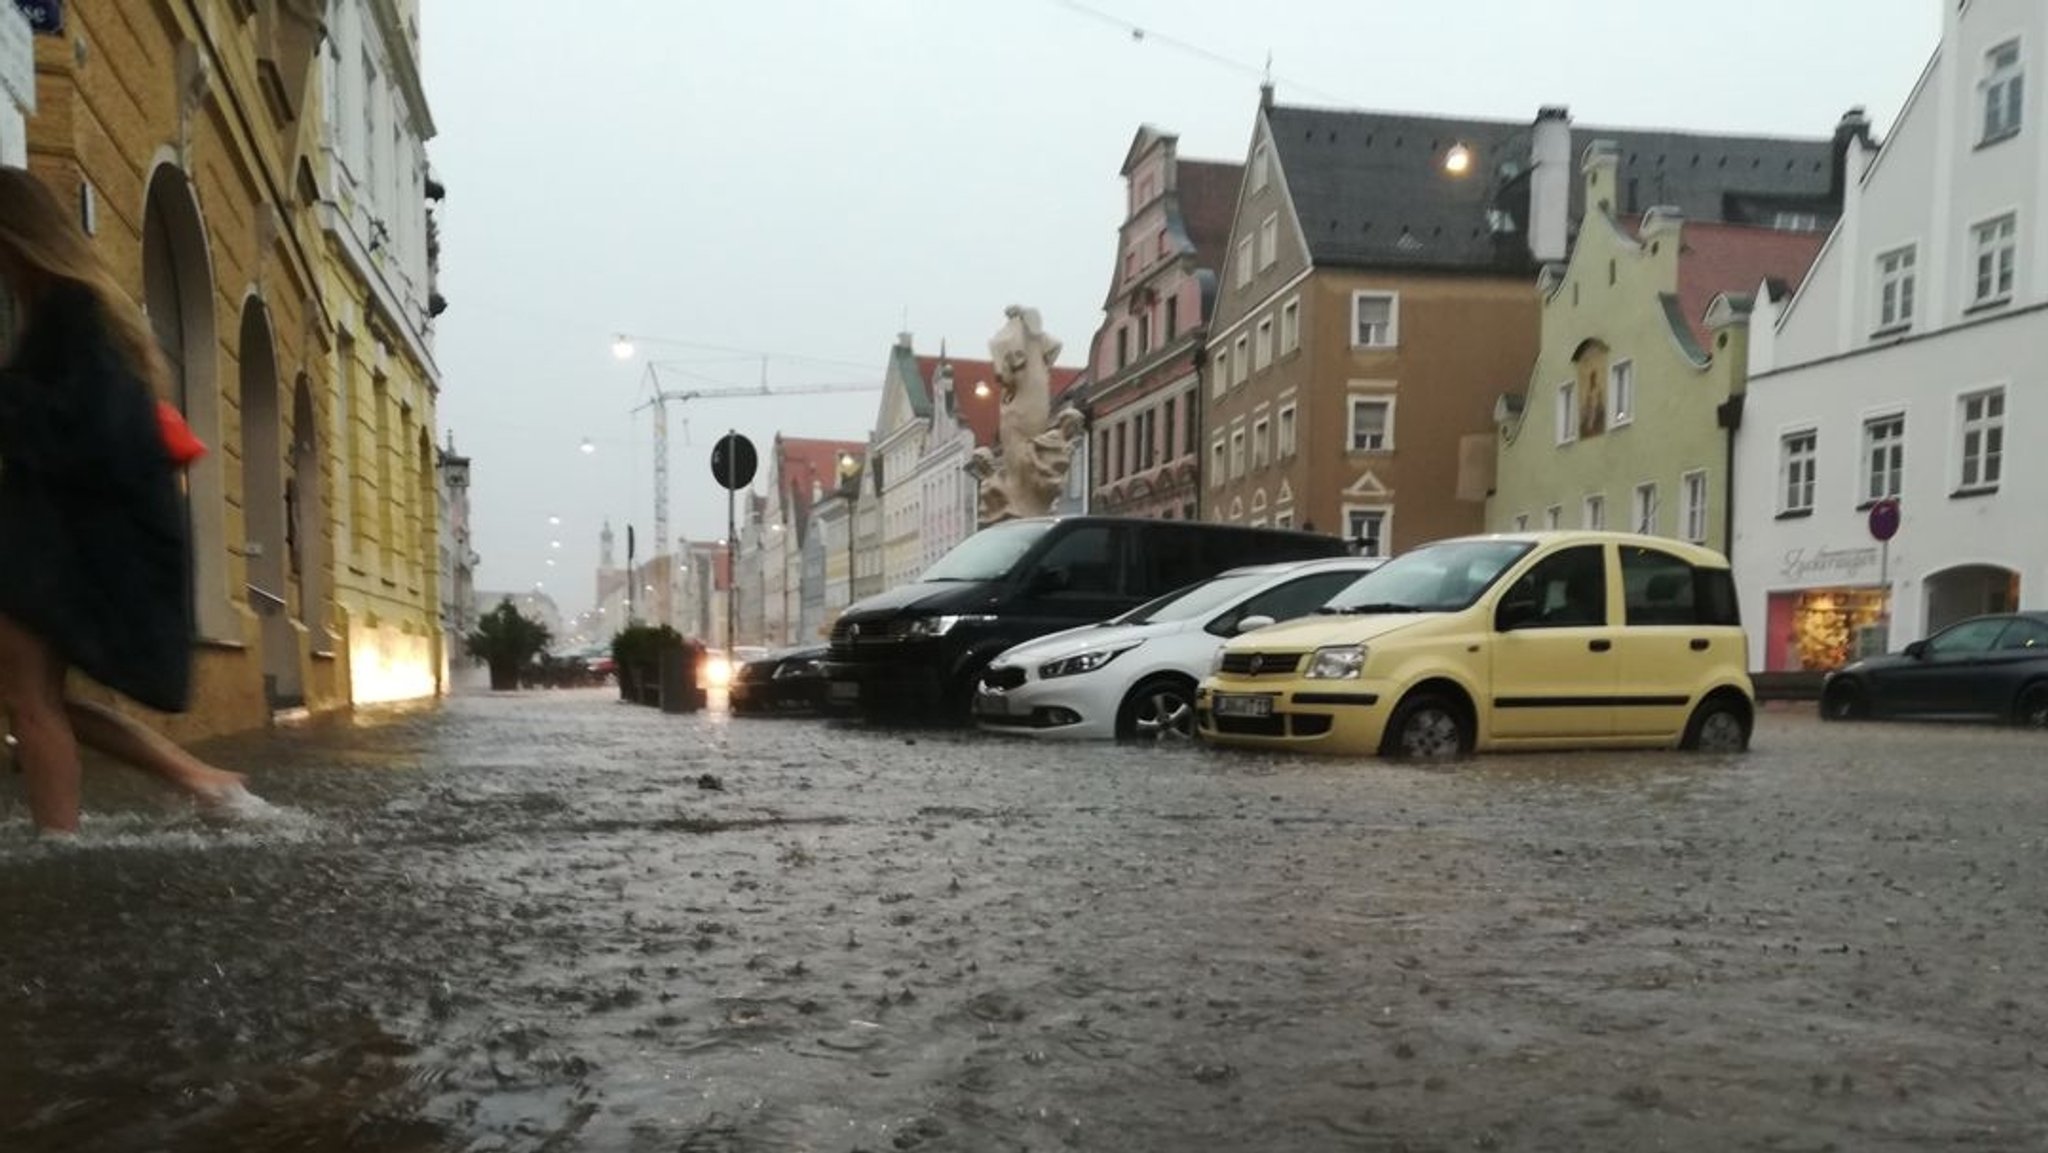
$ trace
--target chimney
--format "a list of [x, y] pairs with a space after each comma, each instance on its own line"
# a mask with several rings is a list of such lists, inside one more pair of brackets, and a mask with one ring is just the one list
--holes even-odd
[[913, 349], [913, 334], [907, 331], [900, 331], [897, 337], [897, 346], [902, 349], [909, 350]]
[[1831, 181], [1830, 187], [1831, 199], [1837, 204], [1841, 203], [1849, 180], [1848, 159], [1851, 145], [1859, 141], [1867, 147], [1874, 148], [1870, 122], [1863, 106], [1857, 106], [1846, 110], [1833, 133]]
[[1262, 111], [1269, 110], [1274, 106], [1275, 92], [1273, 84], [1269, 78], [1260, 85], [1260, 107]]
[[1571, 172], [1571, 124], [1569, 110], [1563, 106], [1553, 105], [1540, 108], [1531, 130], [1530, 151], [1531, 175], [1528, 237], [1531, 255], [1539, 264], [1564, 260], [1568, 254]]
[[1585, 211], [1588, 215], [1596, 211], [1612, 215], [1616, 210], [1618, 193], [1619, 147], [1614, 141], [1602, 139], [1593, 141], [1585, 150], [1581, 163]]

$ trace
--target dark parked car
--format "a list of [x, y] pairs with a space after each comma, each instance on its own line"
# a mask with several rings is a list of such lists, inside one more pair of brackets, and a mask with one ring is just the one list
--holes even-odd
[[1230, 569], [1251, 565], [1348, 555], [1345, 541], [1311, 533], [1185, 521], [1080, 516], [1013, 520], [981, 530], [948, 552], [916, 581], [855, 603], [834, 624], [825, 672], [830, 684], [828, 700], [834, 707], [965, 723], [979, 677], [997, 654], [1021, 642], [1054, 632], [1109, 619], [1157, 597]]
[[783, 711], [820, 711], [825, 704], [826, 686], [822, 665], [828, 650], [823, 644], [779, 651], [745, 662], [734, 675], [729, 690], [730, 709], [735, 713], [757, 713]]
[[1822, 689], [1821, 716], [1835, 720], [1869, 717], [1971, 717], [1993, 719], [2035, 728], [2048, 728], [2048, 612], [1979, 616], [1951, 626], [1925, 640], [1913, 642], [1900, 653], [1860, 660], [1828, 675]]

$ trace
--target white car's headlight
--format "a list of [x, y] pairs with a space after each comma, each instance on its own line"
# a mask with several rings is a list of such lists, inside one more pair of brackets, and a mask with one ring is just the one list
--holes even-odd
[[1361, 645], [1327, 647], [1316, 650], [1311, 658], [1305, 677], [1314, 680], [1354, 680], [1359, 678], [1366, 659], [1367, 646]]
[[1135, 646], [1129, 645], [1118, 648], [1094, 650], [1046, 663], [1039, 667], [1038, 674], [1041, 679], [1051, 679], [1088, 673], [1098, 670]]

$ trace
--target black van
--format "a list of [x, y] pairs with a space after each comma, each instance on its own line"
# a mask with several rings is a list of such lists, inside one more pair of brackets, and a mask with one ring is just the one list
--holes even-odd
[[1009, 521], [981, 530], [946, 554], [916, 581], [851, 605], [833, 626], [825, 672], [831, 706], [871, 714], [912, 714], [966, 720], [976, 680], [995, 655], [1014, 645], [1055, 631], [1108, 619], [1157, 596], [1233, 568], [1253, 564], [1346, 555], [1346, 544], [1338, 538], [1308, 533], [1183, 521], [1080, 516]]

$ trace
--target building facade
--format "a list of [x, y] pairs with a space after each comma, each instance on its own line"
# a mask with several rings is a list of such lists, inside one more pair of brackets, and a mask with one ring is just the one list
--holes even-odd
[[[857, 459], [866, 446], [859, 442], [792, 437], [778, 433], [769, 455], [764, 529], [761, 535], [764, 574], [763, 643], [780, 646], [801, 643], [817, 635], [804, 625], [804, 606], [808, 595], [822, 609], [824, 595], [822, 567], [814, 579], [815, 592], [807, 592], [804, 579], [809, 540], [815, 526], [811, 510], [835, 488], [847, 462]], [[824, 552], [817, 555], [822, 565]]]
[[1379, 555], [1483, 528], [1494, 460], [1495, 412], [1501, 381], [1525, 379], [1537, 355], [1541, 320], [1537, 272], [1569, 254], [1578, 188], [1573, 160], [1595, 137], [1613, 139], [1620, 150], [1614, 213], [1630, 215], [1668, 204], [1690, 219], [1803, 223], [1823, 212], [1831, 182], [1829, 141], [1711, 137], [1651, 131], [1573, 129], [1567, 110], [1546, 107], [1528, 124], [1275, 106], [1266, 93], [1249, 147], [1204, 364], [1205, 518], [1336, 533]]
[[1199, 515], [1201, 431], [1199, 373], [1218, 284], [1216, 269], [1229, 240], [1232, 212], [1243, 174], [1241, 165], [1179, 159], [1176, 136], [1148, 126], [1138, 130], [1120, 170], [1126, 186], [1126, 210], [1102, 323], [1091, 344], [1088, 413], [1092, 436], [1088, 451], [1089, 508], [1103, 514], [1191, 519]]
[[360, 704], [433, 695], [444, 663], [435, 523], [435, 432], [440, 375], [433, 356], [433, 320], [443, 307], [434, 286], [438, 247], [428, 204], [442, 195], [428, 168], [424, 148], [435, 132], [420, 76], [416, 0], [330, 0], [320, 69], [325, 108], [315, 175], [320, 182], [321, 274], [334, 325], [331, 410], [334, 414], [332, 486], [317, 494], [333, 522], [335, 616], [329, 631], [347, 667], [351, 701]]
[[467, 663], [464, 639], [476, 625], [478, 614], [474, 576], [482, 558], [474, 550], [470, 501], [471, 459], [456, 452], [452, 433], [437, 458], [440, 482], [438, 517], [439, 536], [438, 559], [442, 633], [446, 640], [444, 684], [450, 671]]
[[1485, 527], [1495, 532], [1577, 528], [1622, 530], [1674, 537], [1725, 551], [1729, 533], [1729, 463], [1734, 433], [1732, 399], [1740, 396], [1746, 379], [1752, 294], [1760, 289], [1781, 298], [1800, 283], [1825, 237], [1822, 233], [1686, 221], [1673, 210], [1655, 209], [1640, 217], [1617, 218], [1613, 212], [1620, 168], [1619, 148], [1605, 139], [1590, 146], [1581, 162], [1584, 209], [1569, 262], [1544, 276], [1540, 350], [1526, 389], [1500, 399], [1498, 467]]
[[[2048, 490], [2048, 457], [2010, 450], [2048, 433], [2048, 274], [2048, 148], [2042, 143], [2048, 96], [2029, 70], [2048, 35], [2048, 10], [2032, 0], [1943, 1], [1941, 42], [1881, 149], [1857, 143], [1842, 218], [1804, 286], [1758, 338], [1737, 453], [1736, 571], [1755, 668], [1771, 673], [1817, 673], [1877, 648], [1896, 648], [1976, 613], [2048, 606], [2048, 526], [2039, 497]], [[1899, 501], [1899, 528], [1888, 544], [1874, 539], [1869, 516], [1875, 502]]]

